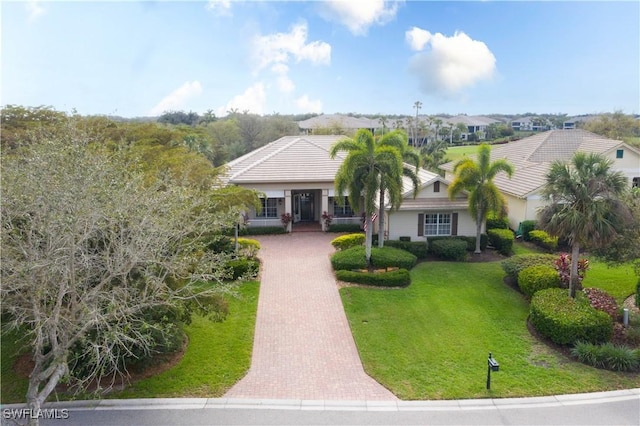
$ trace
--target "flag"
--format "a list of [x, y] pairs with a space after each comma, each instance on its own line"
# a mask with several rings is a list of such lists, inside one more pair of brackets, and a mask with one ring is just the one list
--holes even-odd
[[[371, 217], [372, 224], [377, 219], [378, 215], [377, 213], [373, 213]], [[364, 229], [365, 233], [367, 229], [367, 221], [365, 220], [363, 229]]]

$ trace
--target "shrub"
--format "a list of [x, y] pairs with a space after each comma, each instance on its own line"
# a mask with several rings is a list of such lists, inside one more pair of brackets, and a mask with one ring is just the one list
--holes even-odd
[[361, 233], [355, 234], [349, 234], [340, 236], [331, 241], [331, 243], [336, 250], [344, 250], [353, 247], [362, 245], [365, 241], [365, 234]]
[[244, 236], [247, 235], [262, 235], [281, 234], [285, 234], [286, 230], [281, 226], [266, 226], [264, 227], [249, 227], [240, 229], [239, 234]]
[[530, 297], [538, 291], [549, 288], [556, 288], [560, 287], [560, 279], [556, 270], [552, 267], [548, 265], [535, 265], [523, 269], [518, 275], [518, 285], [522, 293]]
[[605, 313], [592, 308], [588, 299], [582, 292], [576, 293], [576, 298], [570, 298], [565, 289], [552, 288], [539, 291], [532, 296], [530, 307], [530, 321], [534, 328], [543, 336], [560, 345], [571, 345], [579, 341], [594, 343], [605, 343], [611, 338], [613, 331], [613, 324], [611, 318]]
[[618, 305], [614, 298], [604, 291], [600, 289], [594, 288], [587, 288], [583, 290], [585, 294], [589, 300], [592, 307], [598, 310], [602, 311], [606, 313], [615, 321], [618, 316]]
[[342, 232], [354, 233], [361, 232], [361, 228], [359, 224], [332, 224], [328, 227], [327, 232], [343, 233]]
[[503, 218], [493, 217], [488, 217], [486, 220], [486, 228], [487, 230], [494, 229], [509, 229], [509, 223], [508, 218], [504, 217]]
[[442, 240], [437, 240], [432, 243], [432, 252], [436, 255], [444, 259], [458, 261], [465, 261], [467, 254], [467, 242], [457, 239], [440, 239]]
[[578, 342], [571, 351], [571, 354], [583, 363], [594, 367], [617, 371], [631, 372], [640, 369], [640, 352], [623, 345], [618, 346], [610, 343], [606, 343], [602, 345], [582, 342]]
[[334, 270], [349, 270], [362, 269], [367, 267], [364, 247], [353, 247], [348, 249], [336, 252], [331, 257], [331, 263]]
[[537, 265], [544, 265], [553, 266], [557, 257], [550, 254], [539, 254], [524, 254], [511, 256], [511, 257], [502, 261], [501, 265], [507, 276], [517, 282], [519, 272], [527, 267]]
[[507, 229], [492, 229], [487, 232], [490, 244], [500, 253], [504, 255], [511, 255], [514, 239], [514, 235], [512, 231]]
[[238, 238], [238, 243], [240, 255], [251, 258], [256, 256], [260, 248], [260, 242], [254, 239], [244, 238]]
[[[570, 280], [571, 258], [569, 254], [565, 253], [561, 253], [559, 257], [555, 260], [554, 265], [559, 274], [562, 284], [563, 288], [569, 288]], [[581, 284], [583, 280], [587, 270], [589, 269], [589, 261], [586, 259], [579, 259], [578, 264], [578, 282], [576, 290], [581, 290], [582, 288]]]
[[540, 247], [550, 252], [554, 252], [557, 248], [558, 244], [558, 237], [552, 237], [546, 232], [542, 230], [533, 230], [529, 232], [529, 239], [534, 243]]
[[526, 220], [522, 222], [521, 221], [520, 228], [521, 234], [524, 240], [526, 241], [530, 241], [530, 237], [529, 235], [530, 231], [534, 230], [536, 227], [537, 222], [534, 220]]
[[[435, 241], [446, 240], [456, 240], [465, 241], [467, 244], [467, 251], [473, 252], [475, 250], [476, 238], [475, 236], [437, 236], [433, 237], [428, 237], [429, 249], [433, 253], [432, 245]], [[481, 251], [487, 248], [488, 242], [488, 238], [486, 234], [481, 234]]]
[[238, 258], [227, 262], [226, 265], [230, 270], [230, 274], [233, 280], [242, 279], [240, 278], [249, 279], [254, 278], [257, 276], [259, 269], [259, 263], [256, 259]]
[[640, 279], [639, 279], [637, 284], [636, 289], [635, 303], [638, 308], [640, 308]]
[[417, 261], [417, 257], [409, 252], [397, 248], [391, 247], [376, 248], [374, 247], [371, 254], [371, 262], [374, 267], [380, 268], [397, 267], [409, 270], [414, 267]]
[[428, 249], [427, 244], [423, 241], [417, 241], [413, 242], [407, 241], [389, 240], [385, 242], [385, 247], [392, 247], [404, 250], [414, 255], [419, 259], [423, 259], [427, 257]]
[[233, 251], [232, 239], [226, 236], [218, 234], [214, 234], [206, 237], [205, 238], [206, 249], [213, 252], [218, 253], [229, 253]]
[[392, 287], [402, 287], [410, 284], [410, 274], [408, 270], [404, 269], [398, 269], [391, 271], [376, 273], [361, 272], [342, 270], [337, 270], [336, 275], [337, 279], [343, 281], [375, 286]]

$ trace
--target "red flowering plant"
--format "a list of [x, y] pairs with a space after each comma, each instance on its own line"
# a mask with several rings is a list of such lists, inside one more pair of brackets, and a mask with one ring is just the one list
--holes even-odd
[[285, 230], [285, 232], [288, 228], [289, 223], [292, 221], [292, 217], [290, 213], [285, 213], [281, 215], [281, 221]]
[[[558, 259], [554, 263], [555, 268], [558, 272], [561, 282], [562, 288], [569, 288], [570, 279], [571, 263], [571, 255], [567, 253], [561, 253]], [[583, 280], [587, 270], [589, 269], [589, 263], [588, 259], [579, 259], [578, 264], [578, 279], [576, 291], [582, 288], [581, 284]]]
[[332, 222], [334, 216], [325, 211], [323, 211], [322, 216], [321, 216], [326, 229], [328, 229], [328, 228]]

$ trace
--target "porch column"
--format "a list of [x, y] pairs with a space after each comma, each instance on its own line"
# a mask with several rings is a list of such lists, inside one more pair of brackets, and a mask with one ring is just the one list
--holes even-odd
[[[322, 189], [321, 204], [321, 214], [322, 214], [329, 211], [328, 204], [328, 189]], [[322, 231], [327, 231], [324, 220], [323, 221], [322, 216], [320, 219], [321, 223]]]
[[284, 191], [285, 199], [285, 214], [288, 213], [292, 218], [287, 227], [287, 232], [291, 232], [292, 230], [293, 217], [292, 206], [292, 194], [290, 190], [286, 190]]

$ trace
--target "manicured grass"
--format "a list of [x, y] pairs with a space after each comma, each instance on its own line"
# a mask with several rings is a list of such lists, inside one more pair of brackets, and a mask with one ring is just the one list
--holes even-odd
[[[256, 317], [259, 286], [257, 281], [242, 283], [238, 288], [239, 298], [229, 298], [230, 314], [224, 322], [217, 323], [195, 315], [191, 324], [185, 327], [190, 342], [181, 361], [174, 367], [157, 375], [135, 383], [123, 391], [110, 394], [106, 398], [196, 397], [219, 397], [246, 374], [250, 366]], [[27, 380], [14, 374], [11, 370], [15, 359], [15, 337], [8, 336], [2, 340], [2, 403], [24, 402], [27, 385]]]
[[[407, 289], [389, 290], [350, 287], [341, 289], [342, 300], [366, 371], [400, 398], [409, 400], [531, 396], [632, 388], [640, 386], [640, 375], [608, 372], [579, 364], [538, 342], [527, 330], [528, 303], [520, 294], [503, 283], [503, 274], [499, 262], [482, 263], [425, 262], [412, 269], [412, 283]], [[490, 350], [501, 365], [500, 371], [492, 375], [492, 390], [485, 390], [487, 357]]]
[[451, 147], [446, 150], [446, 157], [447, 161], [456, 161], [460, 159], [465, 156], [473, 155], [477, 153], [478, 145], [469, 145], [467, 146], [459, 146]]
[[615, 298], [619, 305], [629, 296], [635, 293], [638, 278], [635, 274], [632, 265], [628, 264], [611, 268], [607, 266], [604, 262], [597, 261], [592, 258], [587, 257], [590, 261], [590, 267], [587, 271], [584, 279], [582, 283], [583, 287], [596, 287], [605, 291]]
[[0, 364], [0, 372], [1, 376], [0, 385], [0, 402], [4, 404], [24, 401], [28, 386], [28, 380], [17, 374], [14, 368], [14, 363], [18, 356], [25, 352], [21, 345], [17, 343], [20, 334], [16, 332], [3, 334], [1, 338], [0, 353], [1, 357]]

